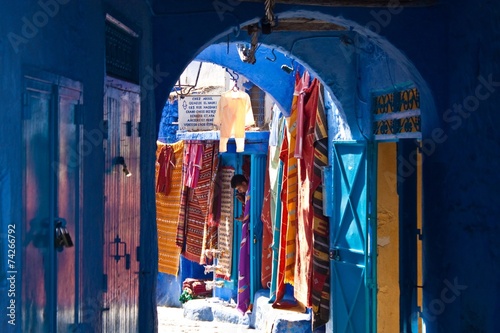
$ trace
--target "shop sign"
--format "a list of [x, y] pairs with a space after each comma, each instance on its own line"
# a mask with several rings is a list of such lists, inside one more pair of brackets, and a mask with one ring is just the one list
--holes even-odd
[[180, 98], [178, 102], [179, 108], [178, 107], [179, 113], [178, 117], [179, 123], [179, 130], [192, 131], [207, 131], [213, 129], [213, 121], [220, 95], [193, 95]]

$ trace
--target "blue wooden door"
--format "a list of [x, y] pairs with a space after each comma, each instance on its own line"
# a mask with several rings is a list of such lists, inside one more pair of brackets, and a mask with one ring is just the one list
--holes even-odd
[[371, 184], [373, 169], [373, 159], [366, 143], [362, 142], [333, 142], [331, 149], [331, 166], [325, 170], [327, 212], [330, 217], [331, 301], [333, 331], [337, 333], [376, 333], [376, 231], [375, 218], [371, 216], [372, 209], [375, 205], [374, 188]]

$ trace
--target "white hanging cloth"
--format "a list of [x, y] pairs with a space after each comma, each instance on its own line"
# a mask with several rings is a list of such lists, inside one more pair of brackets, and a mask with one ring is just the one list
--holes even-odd
[[236, 142], [236, 152], [244, 152], [245, 127], [254, 125], [255, 123], [249, 95], [245, 92], [238, 90], [237, 91], [231, 90], [222, 94], [217, 106], [217, 109], [214, 117], [213, 124], [217, 126], [220, 130], [220, 143], [219, 152], [226, 152], [228, 139], [234, 137]]

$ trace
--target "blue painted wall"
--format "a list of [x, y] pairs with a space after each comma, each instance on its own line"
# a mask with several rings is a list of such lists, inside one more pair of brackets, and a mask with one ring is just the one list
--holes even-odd
[[[279, 51], [275, 51], [276, 58], [274, 62], [267, 60], [266, 58], [274, 59], [271, 49], [263, 45], [260, 46], [256, 53], [256, 57], [260, 60], [254, 64], [245, 63], [240, 60], [235, 42], [228, 44], [215, 44], [208, 47], [196, 56], [196, 60], [211, 62], [233, 70], [238, 73], [246, 73], [248, 79], [262, 90], [270, 94], [276, 103], [288, 114], [290, 110], [294, 86], [295, 76], [287, 73], [281, 69], [281, 65], [286, 65], [291, 66], [292, 60]], [[295, 69], [303, 68], [297, 61], [294, 66]]]
[[[23, 235], [26, 231], [19, 228], [23, 219], [22, 202], [22, 133], [23, 83], [21, 79], [24, 67], [32, 67], [82, 82], [84, 107], [84, 142], [86, 146], [81, 166], [83, 173], [82, 195], [84, 199], [81, 260], [82, 277], [80, 289], [81, 327], [82, 332], [97, 332], [101, 331], [103, 280], [103, 248], [104, 190], [103, 186], [104, 158], [102, 143], [103, 98], [105, 67], [105, 44], [104, 25], [106, 11], [139, 32], [141, 53], [139, 68], [143, 86], [141, 104], [142, 111], [141, 182], [145, 190], [140, 192], [142, 202], [154, 202], [154, 156], [157, 133], [152, 95], [154, 83], [151, 72], [153, 68], [151, 52], [151, 26], [149, 6], [143, 1], [127, 1], [127, 7], [120, 1], [89, 0], [84, 3], [76, 1], [61, 0], [34, 1], [25, 0], [3, 4], [0, 16], [0, 85], [0, 170], [1, 206], [0, 231], [2, 247], [6, 242], [8, 223], [18, 226], [17, 237], [16, 262], [20, 265], [30, 266], [30, 258], [22, 258]], [[139, 322], [146, 333], [156, 330], [155, 294], [156, 274], [156, 252], [155, 243], [150, 241], [155, 236], [154, 209], [144, 204], [141, 208], [141, 242], [148, 245], [139, 250], [140, 268], [139, 277], [142, 281], [138, 297], [147, 311], [140, 311]], [[17, 302], [16, 315], [16, 325], [8, 324], [3, 310], [0, 322], [0, 332], [21, 332], [24, 327], [36, 327], [38, 321], [44, 322], [43, 317], [31, 317], [21, 313], [21, 307]], [[4, 310], [8, 301], [8, 286], [4, 281], [7, 256], [2, 251], [2, 281], [0, 285], [0, 305]], [[18, 266], [19, 273], [15, 292], [17, 299], [32, 299], [33, 295], [22, 295], [21, 284], [22, 268]]]
[[158, 138], [161, 142], [168, 143], [173, 143], [177, 141], [176, 134], [178, 128], [178, 124], [173, 124], [178, 122], [178, 100], [176, 99], [172, 100], [170, 99], [166, 101], [166, 102], [163, 108], [161, 122], [159, 127], [159, 131]]
[[[497, 171], [500, 166], [500, 152], [498, 130], [500, 115], [497, 111], [500, 100], [500, 50], [499, 7], [498, 2], [478, 2], [446, 3], [448, 22], [447, 38], [442, 38], [443, 50], [447, 52], [446, 67], [442, 69], [446, 76], [446, 92], [438, 106], [440, 126], [445, 132], [441, 139], [428, 140], [426, 147], [424, 170], [425, 211], [424, 222], [425, 286], [424, 290], [428, 332], [496, 332], [500, 330], [498, 315], [500, 308], [500, 266], [498, 262], [500, 254], [499, 236], [500, 230], [498, 219], [500, 212], [498, 189], [500, 185], [500, 177]], [[440, 76], [440, 71], [433, 76]]]

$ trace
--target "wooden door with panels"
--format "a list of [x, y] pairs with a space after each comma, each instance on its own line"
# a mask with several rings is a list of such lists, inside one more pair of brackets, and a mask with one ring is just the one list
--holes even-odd
[[104, 203], [105, 211], [103, 256], [105, 283], [105, 290], [103, 300], [103, 332], [136, 332], [138, 328], [138, 316], [139, 264], [137, 256], [137, 250], [139, 245], [140, 225], [140, 170], [139, 166], [140, 156], [140, 109], [139, 86], [114, 78], [108, 77], [106, 81], [104, 103], [104, 122], [107, 129], [104, 141], [105, 159], [105, 192]]
[[19, 231], [19, 266], [11, 269], [20, 273], [21, 281], [21, 313], [22, 323], [18, 326], [22, 332], [67, 332], [80, 325], [81, 301], [81, 265], [82, 189], [82, 163], [84, 156], [82, 149], [83, 136], [82, 119], [82, 85], [78, 82], [50, 73], [32, 69], [25, 69], [23, 80], [24, 87], [23, 126], [23, 219]]

